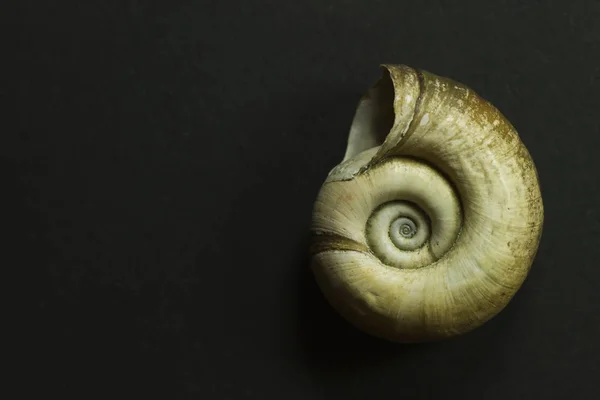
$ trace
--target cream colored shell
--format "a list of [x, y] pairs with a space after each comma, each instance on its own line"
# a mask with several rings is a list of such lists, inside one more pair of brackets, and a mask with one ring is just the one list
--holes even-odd
[[463, 85], [448, 79], [400, 65], [385, 65], [382, 78], [361, 100], [352, 125], [344, 160], [330, 172], [315, 201], [312, 227], [311, 266], [321, 289], [334, 308], [355, 326], [373, 335], [393, 341], [408, 342], [437, 340], [470, 331], [493, 317], [505, 307], [526, 278], [539, 244], [543, 222], [543, 207], [536, 169], [528, 152], [511, 125], [496, 108]]

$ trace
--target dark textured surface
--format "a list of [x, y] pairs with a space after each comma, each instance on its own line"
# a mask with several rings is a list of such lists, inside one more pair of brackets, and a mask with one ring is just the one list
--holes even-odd
[[[19, 271], [24, 279], [7, 281], [19, 291], [16, 304], [26, 318], [18, 326], [27, 387], [62, 397], [89, 398], [105, 392], [113, 398], [153, 395], [165, 398], [237, 399], [319, 399], [440, 398], [447, 395], [465, 399], [591, 399], [600, 397], [600, 289], [600, 156], [599, 100], [600, 78], [600, 5], [593, 1], [256, 1], [196, 1], [15, 1], [2, 7], [5, 20], [3, 92], [11, 102], [5, 110], [0, 146], [4, 185], [5, 269]], [[342, 157], [349, 125], [360, 96], [379, 76], [378, 63], [405, 63], [463, 82], [496, 105], [516, 127], [538, 166], [546, 208], [545, 228], [539, 253], [527, 282], [505, 311], [483, 327], [459, 339], [435, 344], [398, 346], [371, 339], [348, 326], [326, 305], [307, 268], [308, 231], [312, 202], [325, 175]]]

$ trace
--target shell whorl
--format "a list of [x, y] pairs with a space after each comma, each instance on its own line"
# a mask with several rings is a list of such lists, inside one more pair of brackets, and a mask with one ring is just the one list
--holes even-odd
[[393, 341], [406, 342], [437, 340], [467, 332], [489, 320], [505, 307], [526, 278], [539, 244], [543, 222], [543, 207], [536, 169], [528, 152], [512, 126], [496, 108], [460, 83], [402, 65], [384, 65], [383, 78], [361, 99], [351, 129], [344, 160], [330, 172], [315, 201], [312, 226], [311, 266], [321, 289], [334, 308], [355, 326], [373, 335]]

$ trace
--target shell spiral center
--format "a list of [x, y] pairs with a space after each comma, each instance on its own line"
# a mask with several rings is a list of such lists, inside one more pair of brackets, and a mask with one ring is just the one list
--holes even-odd
[[432, 264], [444, 255], [456, 241], [461, 225], [460, 201], [449, 182], [435, 169], [417, 160], [399, 158], [395, 158], [356, 179], [370, 188], [370, 200], [355, 204], [360, 207], [370, 202], [373, 206], [365, 225], [365, 236], [371, 252], [385, 264], [396, 268], [409, 269], [421, 268]]

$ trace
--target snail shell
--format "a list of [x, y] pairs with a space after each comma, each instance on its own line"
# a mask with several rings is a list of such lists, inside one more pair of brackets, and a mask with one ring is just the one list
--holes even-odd
[[320, 190], [314, 206], [312, 223], [311, 266], [319, 286], [332, 306], [353, 325], [373, 335], [395, 342], [416, 342], [437, 340], [468, 332], [486, 322], [504, 308], [525, 280], [538, 248], [543, 224], [543, 207], [536, 169], [530, 155], [513, 127], [496, 108], [461, 83], [402, 65], [384, 65], [382, 77], [360, 101], [351, 127], [344, 159], [329, 174]]

